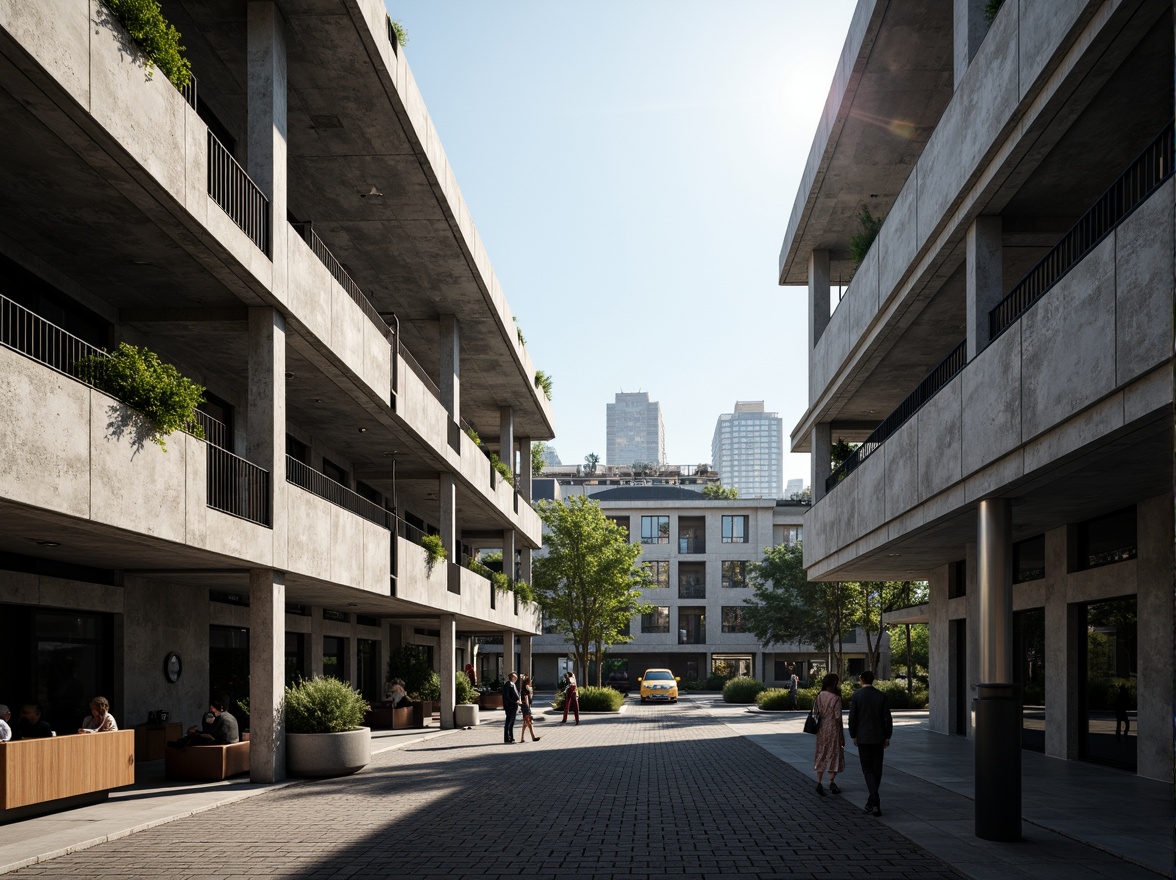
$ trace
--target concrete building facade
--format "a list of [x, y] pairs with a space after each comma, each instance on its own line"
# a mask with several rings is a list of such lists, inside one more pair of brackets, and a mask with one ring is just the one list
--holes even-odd
[[622, 393], [616, 393], [614, 402], [606, 405], [606, 465], [628, 466], [638, 463], [666, 464], [665, 433], [660, 403], [650, 400], [647, 392]]
[[[200, 4], [163, 0], [163, 15], [182, 32], [195, 79], [181, 91], [148, 64], [105, 5], [96, 1], [50, 0], [35, 4], [0, 2], [0, 191], [0, 396], [6, 411], [0, 434], [0, 637], [10, 660], [0, 665], [0, 700], [40, 702], [55, 729], [73, 731], [93, 694], [104, 693], [124, 728], [163, 708], [183, 724], [199, 723], [212, 693], [248, 701], [254, 780], [278, 780], [285, 774], [282, 687], [300, 676], [335, 674], [380, 699], [389, 650], [411, 644], [428, 654], [442, 681], [441, 724], [453, 724], [453, 676], [479, 634], [495, 633], [512, 644], [538, 633], [537, 609], [502, 596], [460, 562], [480, 546], [506, 547], [525, 578], [542, 529], [530, 501], [530, 442], [553, 437], [551, 405], [534, 387], [535, 372], [382, 3], [374, 0]], [[115, 398], [75, 378], [76, 362], [123, 342], [146, 347], [208, 390], [195, 426], [167, 437], [165, 450], [145, 439], [143, 418]], [[490, 467], [489, 450], [513, 467], [515, 486]], [[437, 535], [448, 557], [431, 561], [422, 541]], [[479, 449], [463, 427], [489, 438]]]
[[775, 412], [764, 412], [764, 401], [737, 401], [733, 413], [723, 413], [717, 420], [712, 441], [712, 462], [724, 486], [738, 490], [740, 497], [777, 499], [784, 497], [782, 464], [783, 442], [783, 421]]
[[[1172, 392], [1173, 216], [1173, 9], [1170, 3], [1005, 2], [988, 24], [980, 0], [947, 3], [864, 0], [858, 4], [779, 254], [781, 284], [809, 287], [809, 407], [792, 432], [792, 450], [811, 453], [813, 506], [805, 518], [805, 563], [812, 580], [927, 578], [929, 604], [890, 615], [891, 622], [930, 622], [931, 724], [940, 733], [976, 737], [973, 704], [977, 684], [1015, 685], [1022, 702], [1021, 743], [1057, 758], [1096, 761], [1164, 780], [1172, 774], [1173, 626]], [[863, 206], [885, 220], [859, 266], [850, 257]], [[829, 447], [839, 438], [861, 445], [834, 471]], [[851, 279], [843, 299], [831, 303], [830, 284]]]
[[[640, 564], [646, 566], [656, 586], [644, 590], [644, 598], [655, 610], [632, 621], [630, 642], [610, 647], [606, 660], [627, 666], [632, 686], [645, 667], [669, 667], [684, 681], [703, 679], [713, 673], [752, 675], [772, 686], [784, 686], [793, 672], [806, 680], [813, 669], [829, 667], [825, 650], [802, 644], [763, 645], [745, 627], [746, 600], [753, 598], [749, 567], [762, 560], [767, 549], [778, 544], [803, 542], [804, 504], [766, 499], [709, 500], [688, 489], [674, 486], [625, 486], [606, 489], [593, 495], [605, 515], [628, 530], [631, 542], [641, 544]], [[533, 641], [532, 668], [539, 684], [554, 684], [567, 668], [569, 645], [547, 625], [544, 634]], [[848, 632], [845, 656], [853, 669], [864, 663], [865, 639], [861, 632]], [[562, 482], [536, 480], [536, 493], [559, 498], [564, 488]], [[889, 666], [888, 650], [883, 649], [884, 672]]]

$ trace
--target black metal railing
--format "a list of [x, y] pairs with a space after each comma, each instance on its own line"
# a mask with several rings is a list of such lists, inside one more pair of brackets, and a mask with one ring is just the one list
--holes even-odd
[[208, 194], [266, 255], [270, 255], [270, 205], [267, 198], [213, 133], [208, 131]]
[[889, 415], [881, 422], [869, 436], [825, 481], [826, 492], [830, 491], [867, 458], [888, 438], [893, 434], [942, 388], [963, 369], [967, 362], [967, 345], [965, 339], [931, 370], [910, 395]]
[[270, 473], [262, 468], [211, 443], [207, 443], [207, 506], [223, 512], [267, 527], [271, 525], [270, 510]]
[[195, 423], [202, 429], [205, 441], [211, 445], [225, 450], [229, 449], [229, 441], [226, 425], [203, 411], [197, 410], [195, 419]]
[[441, 393], [437, 384], [404, 346], [400, 344], [399, 352], [412, 372], [430, 389], [435, 397], [439, 400], [441, 399]]
[[198, 84], [195, 75], [190, 74], [188, 84], [178, 89], [184, 99], [194, 110], [197, 109], [198, 91]]
[[1172, 175], [1174, 162], [1173, 124], [1169, 123], [1143, 152], [1062, 238], [989, 314], [990, 338], [994, 339], [1007, 329], [1071, 269], [1091, 251], [1162, 184]]
[[315, 494], [333, 504], [347, 510], [389, 530], [393, 530], [395, 518], [391, 512], [365, 498], [321, 473], [309, 467], [291, 456], [286, 456], [286, 475], [287, 481]]
[[300, 222], [291, 224], [348, 295], [360, 308], [372, 323], [388, 338], [392, 338], [393, 330], [380, 314], [358, 285], [322, 241], [313, 228], [313, 224], [308, 222]]
[[419, 546], [423, 546], [423, 539], [426, 533], [422, 530], [408, 523], [402, 519], [396, 518], [397, 535]]
[[17, 303], [0, 294], [0, 344], [44, 365], [74, 377], [73, 366], [80, 358], [94, 356], [109, 357], [107, 352], [71, 334]]

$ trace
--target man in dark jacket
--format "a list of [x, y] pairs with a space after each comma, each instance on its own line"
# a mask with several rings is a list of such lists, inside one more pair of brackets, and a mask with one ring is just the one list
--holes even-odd
[[864, 810], [875, 816], [881, 816], [879, 790], [883, 767], [884, 751], [889, 745], [893, 730], [892, 717], [887, 698], [873, 687], [874, 675], [868, 670], [859, 675], [859, 683], [863, 686], [851, 696], [848, 724], [851, 738], [858, 750], [860, 763], [868, 791], [868, 797]]
[[227, 710], [228, 698], [219, 698], [210, 701], [208, 714], [202, 724], [202, 730], [193, 726], [188, 729], [187, 735], [169, 744], [181, 747], [207, 745], [225, 745], [240, 742], [238, 721]]
[[504, 743], [514, 743], [514, 727], [521, 697], [516, 684], [518, 676], [512, 671], [502, 689], [503, 706], [506, 715], [504, 731]]

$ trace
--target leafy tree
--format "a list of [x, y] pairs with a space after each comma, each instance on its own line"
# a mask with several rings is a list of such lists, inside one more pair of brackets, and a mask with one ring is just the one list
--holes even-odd
[[548, 449], [548, 445], [542, 441], [537, 441], [532, 443], [531, 448], [531, 471], [532, 477], [540, 477], [544, 468], [546, 463], [546, 456]]
[[601, 683], [604, 656], [609, 646], [629, 641], [628, 624], [635, 615], [649, 612], [653, 606], [643, 604], [639, 588], [648, 583], [648, 574], [636, 564], [642, 546], [629, 543], [627, 531], [605, 517], [596, 501], [583, 496], [573, 496], [562, 502], [542, 502], [538, 509], [547, 531], [544, 537], [546, 555], [533, 561], [533, 577], [536, 600], [544, 609], [549, 619], [572, 644], [579, 671], [586, 672], [590, 658], [595, 660], [598, 687]]
[[719, 483], [713, 483], [705, 485], [701, 493], [704, 498], [711, 499], [738, 499], [738, 491], [735, 487], [725, 488]]
[[754, 598], [744, 601], [749, 607], [745, 617], [747, 628], [764, 644], [796, 642], [811, 644], [828, 652], [835, 661], [830, 664], [840, 672], [843, 668], [843, 653], [842, 636], [852, 612], [849, 603], [849, 592], [843, 583], [808, 582], [804, 571], [802, 544], [780, 544], [767, 550], [763, 560], [751, 567], [750, 577]]
[[851, 444], [843, 438], [839, 437], [836, 442], [832, 444], [830, 451], [831, 466], [834, 471], [843, 464], [857, 448], [861, 444]]
[[591, 475], [595, 475], [601, 457], [595, 453], [590, 453], [585, 456], [585, 473]]
[[847, 585], [851, 596], [851, 603], [856, 606], [849, 624], [860, 626], [865, 633], [868, 665], [872, 669], [878, 669], [882, 627], [882, 613], [927, 601], [927, 584], [920, 581], [854, 582]]
[[[905, 625], [901, 624], [890, 626], [892, 666], [896, 679], [900, 673], [908, 681], [908, 691], [912, 689], [915, 681], [919, 681], [924, 688], [927, 684], [927, 671], [929, 667], [929, 633], [927, 624], [917, 624]], [[910, 663], [907, 662], [908, 652], [908, 637]]]

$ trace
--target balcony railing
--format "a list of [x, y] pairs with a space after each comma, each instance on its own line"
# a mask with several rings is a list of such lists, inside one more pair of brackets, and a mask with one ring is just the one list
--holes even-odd
[[270, 511], [270, 472], [220, 447], [208, 442], [207, 447], [207, 506], [223, 512], [267, 527], [271, 526]]
[[300, 222], [291, 224], [335, 279], [370, 320], [387, 338], [391, 339], [393, 331], [368, 298], [314, 231], [312, 223]]
[[441, 399], [441, 393], [437, 384], [404, 346], [400, 345], [398, 348], [399, 352], [412, 372], [430, 389], [435, 397], [439, 400]]
[[190, 74], [188, 84], [178, 89], [181, 94], [186, 101], [194, 110], [197, 109], [198, 91], [198, 85], [196, 76]]
[[288, 455], [286, 459], [286, 473], [287, 481], [315, 494], [333, 504], [345, 509], [389, 530], [393, 529], [395, 518], [392, 513]]
[[1169, 123], [1160, 134], [1030, 272], [1026, 274], [989, 314], [990, 338], [994, 339], [1006, 330], [1072, 268], [1080, 261], [1172, 175], [1174, 161], [1173, 124]]
[[55, 370], [71, 376], [74, 363], [81, 358], [92, 356], [107, 356], [106, 352], [69, 333], [6, 297], [0, 295], [0, 344]]
[[270, 256], [270, 206], [267, 198], [210, 130], [208, 136], [208, 194], [266, 255]]
[[943, 387], [963, 369], [967, 362], [967, 347], [965, 339], [928, 373], [913, 392], [890, 414], [878, 426], [869, 436], [825, 481], [826, 492], [830, 491], [867, 458], [908, 420]]
[[678, 595], [679, 599], [701, 599], [705, 598], [706, 591], [705, 582], [680, 582], [679, 586]]
[[203, 411], [197, 410], [195, 421], [203, 430], [204, 438], [208, 444], [225, 450], [229, 449], [227, 430], [226, 425]]

